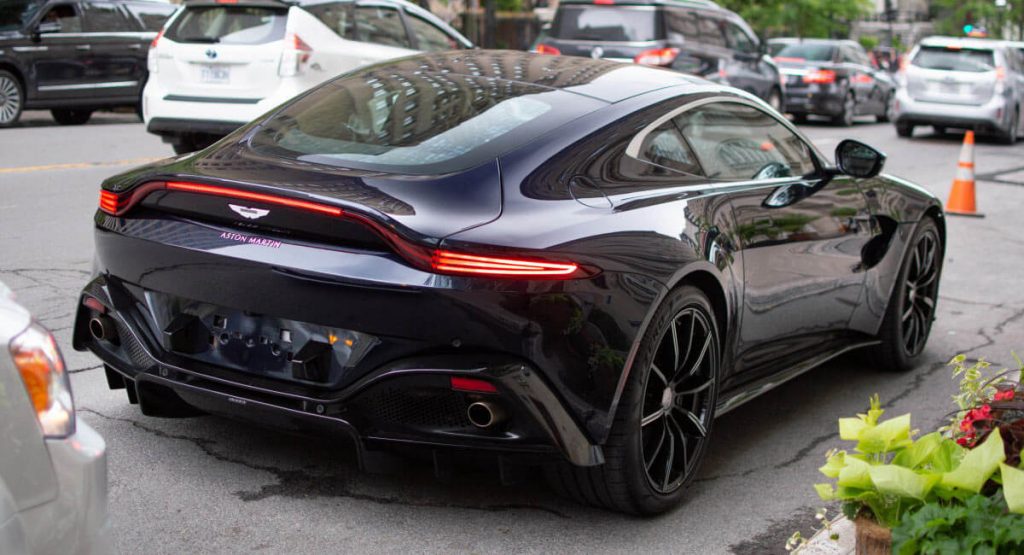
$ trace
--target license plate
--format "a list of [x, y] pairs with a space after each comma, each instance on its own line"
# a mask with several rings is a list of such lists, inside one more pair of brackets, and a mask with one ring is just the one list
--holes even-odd
[[215, 84], [228, 84], [230, 81], [230, 68], [222, 66], [207, 65], [200, 67], [200, 80], [202, 83]]
[[939, 92], [946, 94], [961, 94], [961, 88], [959, 83], [950, 83], [944, 82], [939, 84]]
[[798, 75], [790, 75], [787, 80], [787, 84], [790, 85], [798, 85], [802, 83], [802, 76]]

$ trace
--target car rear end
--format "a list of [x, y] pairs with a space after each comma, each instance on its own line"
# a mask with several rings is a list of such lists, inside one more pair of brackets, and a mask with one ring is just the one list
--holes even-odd
[[560, 3], [553, 22], [545, 37], [534, 47], [535, 51], [545, 54], [592, 57], [632, 63], [638, 56], [664, 50], [669, 47], [664, 29], [663, 12], [657, 4], [598, 1], [564, 1]]
[[[91, 350], [104, 361], [111, 387], [124, 388], [145, 414], [183, 415], [195, 408], [305, 431], [320, 429], [355, 437], [358, 443], [469, 447], [524, 455], [563, 456], [580, 465], [601, 462], [590, 433], [604, 425], [604, 410], [584, 407], [610, 406], [636, 321], [645, 315], [643, 300], [608, 285], [609, 277], [572, 252], [458, 244], [450, 236], [501, 217], [502, 185], [497, 154], [605, 104], [592, 98], [488, 78], [421, 70], [416, 60], [409, 72], [361, 72], [330, 83], [298, 99], [261, 126], [231, 136], [198, 156], [143, 169], [106, 182], [96, 218], [97, 274], [82, 294], [74, 334], [76, 348]], [[599, 343], [590, 318], [622, 325], [611, 345]], [[603, 365], [615, 366], [615, 381], [599, 381], [587, 376], [611, 374]], [[535, 94], [518, 97], [525, 86]]]
[[0, 410], [0, 528], [0, 548], [6, 553], [112, 553], [113, 549], [107, 516], [107, 481], [106, 448], [103, 438], [76, 416], [67, 369], [53, 336], [31, 318], [27, 310], [15, 303], [10, 290], [0, 282], [0, 392], [4, 392]]
[[834, 116], [842, 112], [844, 99], [848, 89], [844, 86], [836, 62], [837, 45], [826, 42], [801, 42], [783, 43], [772, 57], [779, 66], [786, 90], [784, 111], [798, 116], [815, 115]]
[[1004, 55], [997, 41], [973, 39], [931, 38], [924, 41], [911, 52], [901, 71], [901, 85], [897, 93], [896, 126], [932, 125], [938, 127], [966, 128], [989, 133], [1006, 134], [1012, 126], [1017, 109], [1015, 92]]

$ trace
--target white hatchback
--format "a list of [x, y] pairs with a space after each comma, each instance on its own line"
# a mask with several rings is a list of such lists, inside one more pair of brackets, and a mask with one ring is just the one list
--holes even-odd
[[405, 0], [317, 0], [291, 4], [276, 0], [200, 0], [186, 3], [168, 21], [150, 48], [148, 64], [150, 74], [143, 96], [143, 114], [149, 132], [159, 135], [180, 154], [204, 147], [287, 100], [331, 78], [368, 64], [422, 52], [472, 48], [471, 42], [432, 14]]

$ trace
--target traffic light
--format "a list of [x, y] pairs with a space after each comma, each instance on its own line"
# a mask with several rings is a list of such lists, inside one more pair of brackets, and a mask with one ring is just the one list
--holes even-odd
[[963, 27], [963, 31], [965, 35], [970, 34], [973, 30], [974, 28], [972, 24], [965, 24]]

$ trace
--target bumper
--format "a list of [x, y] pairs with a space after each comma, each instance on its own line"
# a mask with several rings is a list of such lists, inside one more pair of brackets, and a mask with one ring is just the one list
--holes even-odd
[[59, 485], [58, 499], [22, 512], [20, 517], [33, 553], [113, 553], [114, 549], [108, 520], [107, 501], [107, 469], [106, 446], [102, 437], [79, 418], [76, 433], [69, 438], [47, 440], [47, 445]]
[[966, 105], [926, 102], [913, 99], [903, 87], [897, 92], [896, 116], [895, 120], [896, 124], [929, 125], [971, 129], [983, 132], [1005, 132], [1009, 126], [1009, 113], [1006, 109], [1007, 99], [1000, 95], [995, 95], [984, 105]]
[[841, 113], [843, 108], [844, 92], [834, 85], [812, 85], [799, 87], [790, 85], [786, 88], [785, 99], [785, 112], [793, 114], [807, 114], [833, 116]]

